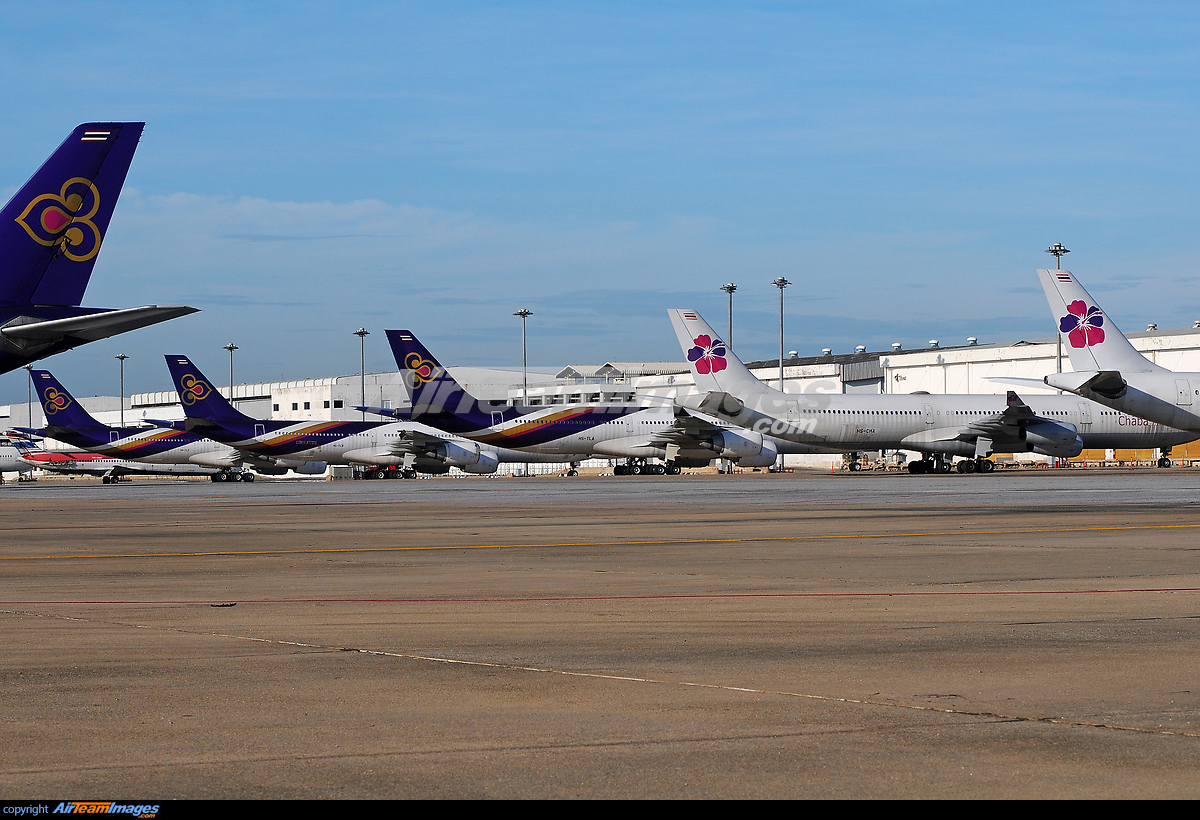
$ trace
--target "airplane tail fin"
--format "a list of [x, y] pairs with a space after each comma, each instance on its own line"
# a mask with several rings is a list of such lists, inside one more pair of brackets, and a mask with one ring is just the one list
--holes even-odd
[[1067, 350], [1073, 369], [1077, 371], [1106, 371], [1145, 372], [1162, 370], [1134, 348], [1109, 317], [1069, 271], [1057, 269], [1039, 269], [1038, 274], [1052, 313], [1064, 338], [1064, 346]]
[[755, 376], [749, 370], [696, 311], [672, 309], [668, 312], [682, 349], [691, 367], [699, 393], [726, 392], [742, 399], [771, 389]]
[[77, 432], [103, 433], [103, 440], [107, 440], [108, 427], [102, 424], [89, 414], [55, 377], [47, 370], [32, 370], [31, 375], [35, 389], [45, 415], [47, 427], [61, 427]]
[[254, 422], [251, 418], [236, 410], [226, 399], [186, 356], [178, 355], [166, 355], [165, 359], [178, 392], [180, 402], [188, 419], [196, 419], [224, 426], [239, 423], [243, 425]]
[[0, 211], [0, 304], [79, 306], [145, 123], [87, 123], [79, 125]]
[[430, 413], [465, 413], [476, 403], [476, 399], [461, 386], [411, 332], [406, 330], [387, 330], [386, 333], [413, 407], [413, 416]]

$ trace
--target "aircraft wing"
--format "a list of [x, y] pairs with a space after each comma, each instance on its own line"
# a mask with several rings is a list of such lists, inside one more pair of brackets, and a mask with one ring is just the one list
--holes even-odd
[[151, 306], [106, 311], [61, 319], [21, 322], [21, 316], [0, 328], [0, 335], [17, 344], [29, 346], [49, 343], [68, 337], [87, 342], [95, 341], [193, 313], [199, 309], [181, 305]]
[[393, 441], [379, 449], [389, 451], [392, 455], [402, 456], [410, 454], [416, 456], [435, 455], [430, 452], [450, 439], [416, 430], [406, 430]]

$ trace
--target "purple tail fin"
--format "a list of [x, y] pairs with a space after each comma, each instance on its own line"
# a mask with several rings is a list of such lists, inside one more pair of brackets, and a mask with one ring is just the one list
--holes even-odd
[[88, 123], [78, 126], [0, 212], [0, 304], [79, 306], [145, 123]]
[[221, 425], [236, 424], [253, 424], [254, 420], [235, 409], [226, 399], [186, 356], [178, 355], [166, 355], [165, 358], [175, 384], [186, 416], [190, 419], [200, 419]]
[[49, 371], [34, 369], [30, 374], [38, 398], [42, 405], [48, 427], [53, 426], [87, 431], [104, 430], [106, 441], [108, 428], [94, 419]]

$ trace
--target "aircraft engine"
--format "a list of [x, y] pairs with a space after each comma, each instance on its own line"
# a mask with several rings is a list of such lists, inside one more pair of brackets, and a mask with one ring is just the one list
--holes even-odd
[[481, 458], [481, 449], [477, 443], [471, 442], [461, 442], [445, 441], [438, 444], [435, 453], [449, 465], [465, 469], [478, 463]]
[[314, 475], [323, 474], [327, 468], [327, 463], [319, 461], [308, 461], [304, 462], [280, 459], [276, 463], [280, 467], [289, 469], [299, 474], [306, 475]]
[[741, 467], [761, 467], [770, 466], [776, 463], [778, 456], [777, 450], [774, 444], [770, 441], [765, 440], [762, 445], [760, 453], [753, 456], [745, 456], [738, 459], [737, 464]]
[[1074, 442], [1069, 445], [1056, 447], [1046, 446], [1033, 446], [1032, 451], [1038, 454], [1059, 458], [1072, 458], [1081, 454], [1083, 449], [1083, 441], [1081, 437], [1077, 435]]
[[[765, 442], [762, 434], [749, 431], [737, 431], [725, 430], [716, 434], [712, 440], [712, 446], [720, 458], [739, 459], [758, 456], [763, 452]], [[771, 445], [772, 452], [776, 449]]]
[[461, 467], [465, 472], [477, 474], [491, 474], [496, 472], [498, 468], [499, 460], [498, 454], [493, 451], [481, 449], [478, 455], [478, 460], [473, 464]]
[[[1032, 445], [1033, 448], [1042, 447], [1057, 448], [1072, 447], [1078, 436], [1078, 431], [1073, 425], [1054, 422], [1043, 422], [1025, 427], [1023, 437], [1027, 445]], [[1042, 451], [1034, 449], [1037, 453]]]

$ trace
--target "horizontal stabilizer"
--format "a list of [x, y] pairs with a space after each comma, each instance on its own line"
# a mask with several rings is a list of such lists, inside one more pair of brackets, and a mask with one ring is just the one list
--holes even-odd
[[1117, 398], [1124, 393], [1126, 382], [1119, 371], [1083, 371], [1081, 372], [1051, 374], [1045, 377], [1045, 383], [1052, 387], [1074, 393], [1078, 393], [1083, 390], [1090, 390], [1101, 395], [1111, 398]]
[[151, 306], [106, 311], [62, 319], [24, 321], [19, 317], [0, 328], [0, 334], [10, 341], [19, 345], [48, 344], [68, 336], [86, 342], [95, 341], [193, 313], [199, 309], [181, 305]]

